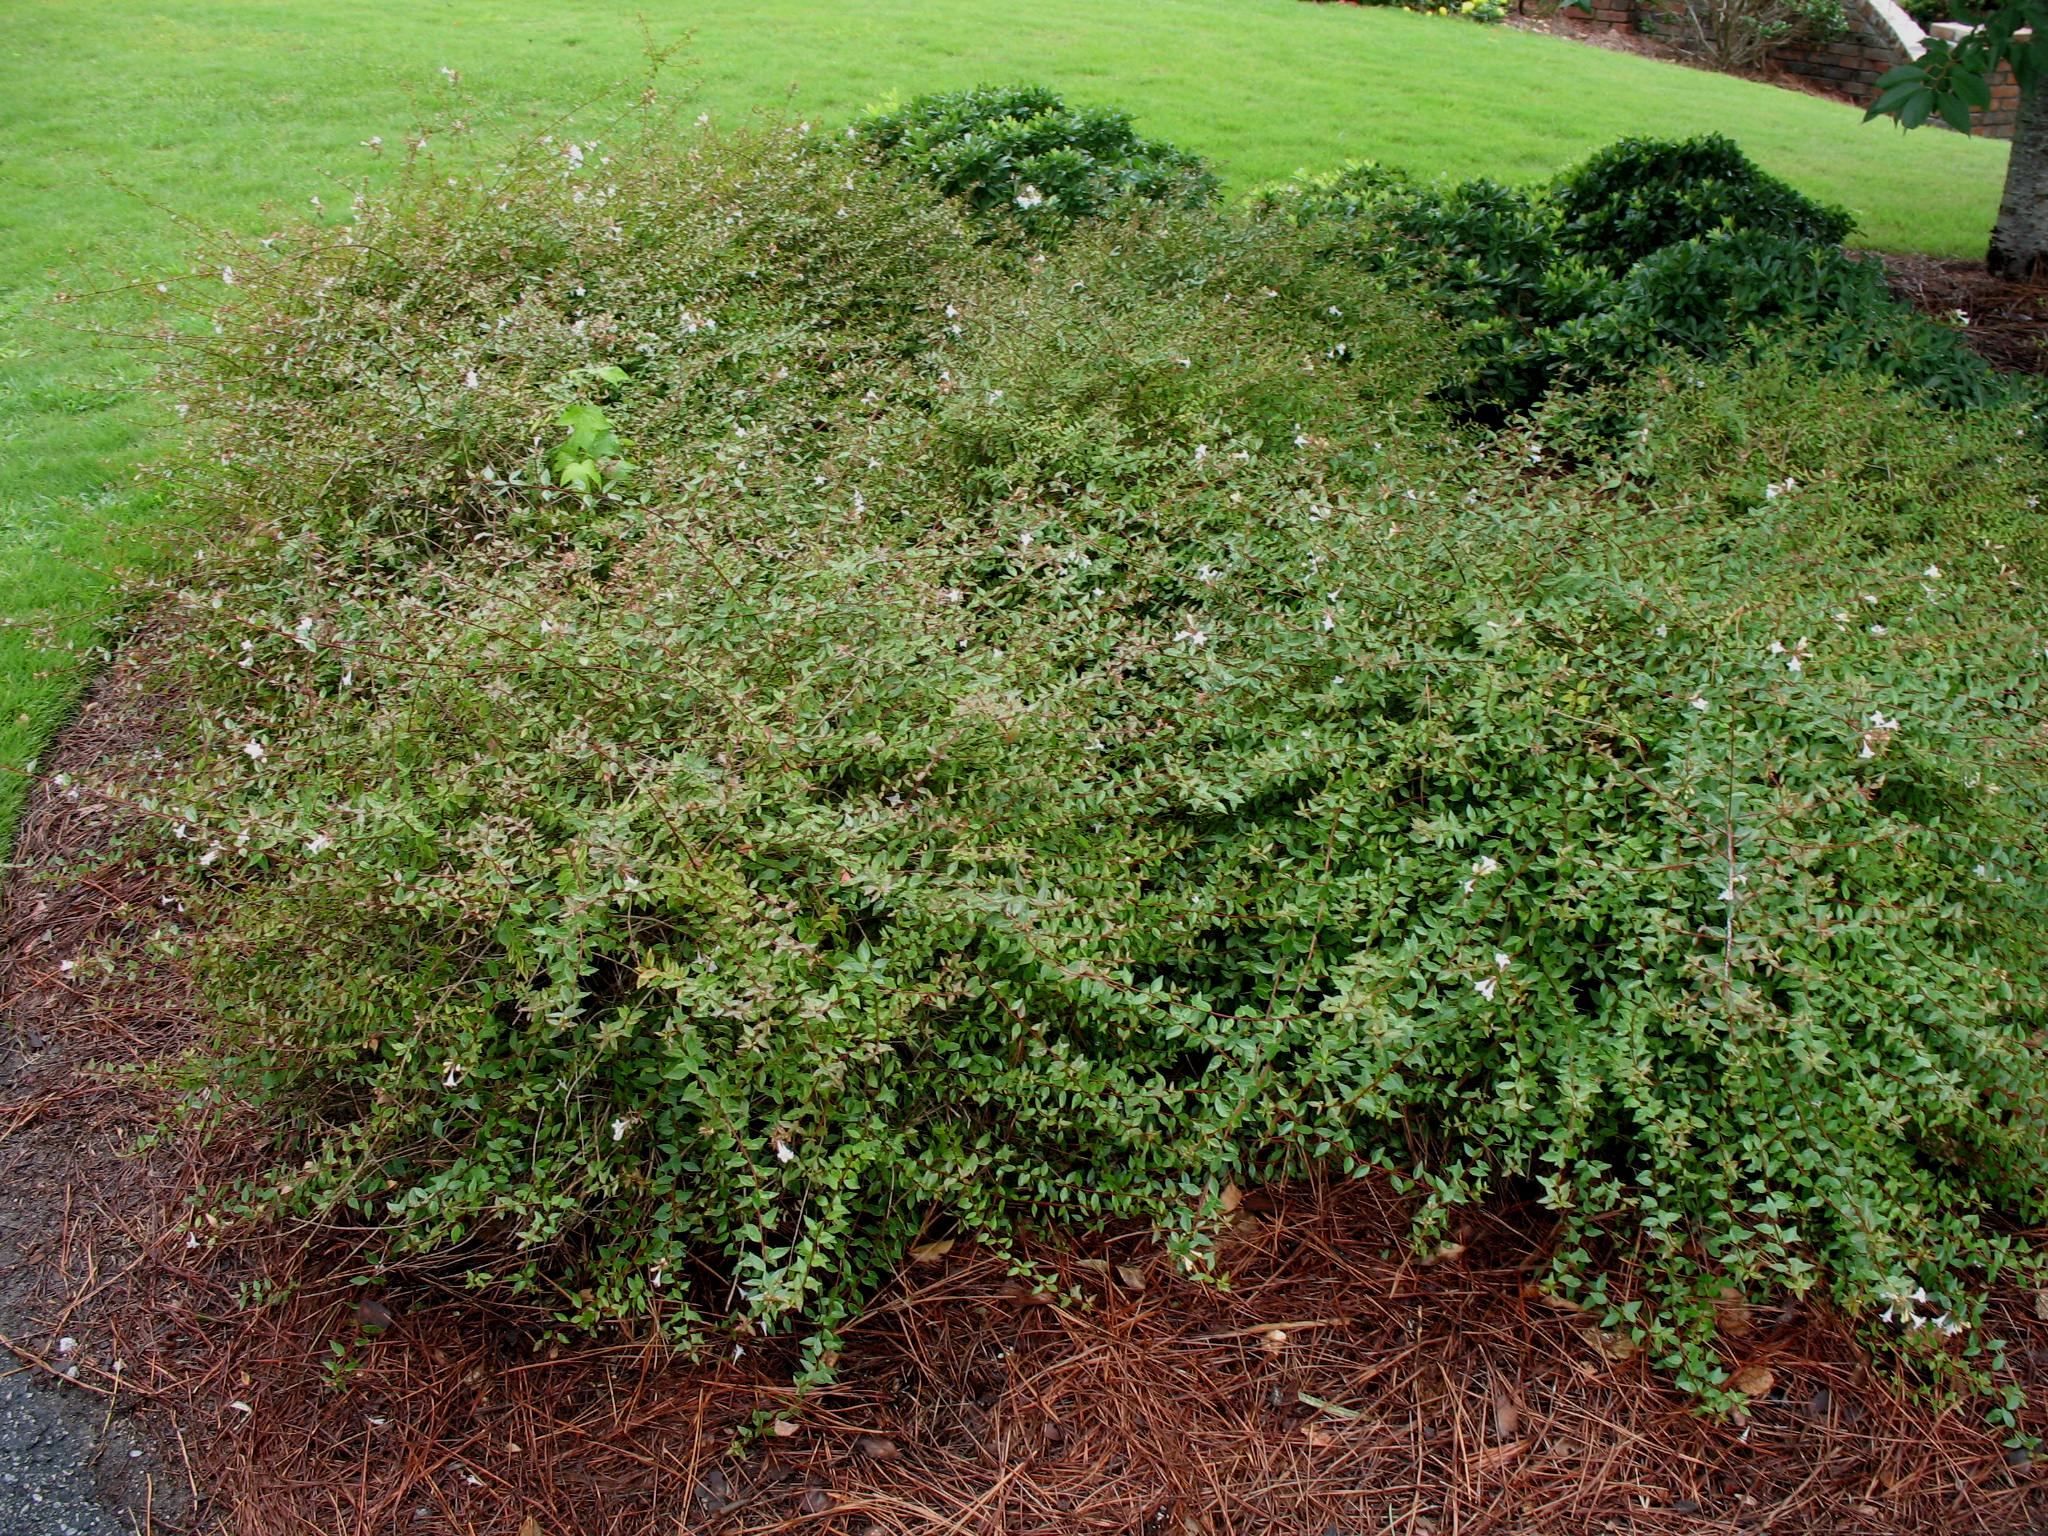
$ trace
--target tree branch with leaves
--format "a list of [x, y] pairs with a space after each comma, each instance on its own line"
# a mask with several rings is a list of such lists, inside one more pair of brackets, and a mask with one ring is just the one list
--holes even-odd
[[2009, 0], [1959, 40], [1930, 37], [1920, 58], [1884, 74], [1867, 116], [1891, 115], [1909, 130], [1938, 117], [1962, 132], [1969, 133], [1973, 114], [1992, 105], [1992, 77], [2001, 65], [2009, 67], [2020, 89], [2020, 101], [2004, 193], [1987, 254], [1987, 268], [1996, 275], [2021, 280], [2048, 280], [2048, 0]]

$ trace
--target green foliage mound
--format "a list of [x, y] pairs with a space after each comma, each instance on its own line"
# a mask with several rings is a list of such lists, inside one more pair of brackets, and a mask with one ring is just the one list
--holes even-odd
[[1040, 86], [987, 87], [921, 96], [907, 104], [871, 113], [857, 125], [857, 134], [878, 156], [922, 177], [947, 196], [961, 199], [973, 219], [992, 229], [1020, 228], [1043, 239], [1081, 219], [1104, 213], [1117, 199], [1128, 198], [1171, 204], [1200, 204], [1213, 198], [1218, 183], [1199, 158], [1172, 145], [1139, 137], [1126, 113], [1106, 108], [1070, 108], [1061, 96]]
[[1560, 413], [1498, 439], [1454, 429], [1433, 404], [1453, 340], [1357, 265], [1328, 261], [1324, 226], [1183, 210], [1079, 227], [1040, 263], [1014, 262], [851, 150], [783, 134], [683, 149], [619, 149], [600, 175], [554, 163], [478, 190], [427, 179], [339, 242], [306, 236], [251, 259], [182, 392], [215, 433], [185, 483], [231, 530], [165, 612], [167, 682], [195, 701], [183, 783], [147, 800], [194, 882], [194, 966], [218, 1019], [198, 1070], [267, 1106], [284, 1141], [259, 1205], [359, 1225], [390, 1259], [454, 1254], [478, 1283], [547, 1288], [578, 1321], [654, 1311], [686, 1337], [732, 1317], [811, 1327], [820, 1348], [918, 1239], [1133, 1217], [1200, 1271], [1232, 1182], [1392, 1168], [1418, 1192], [1418, 1242], [1504, 1183], [1535, 1188], [1563, 1223], [1550, 1274], [1710, 1392], [1712, 1296], [1820, 1286], [1931, 1357], [1974, 1351], [1972, 1277], [2008, 1256], [1994, 1219], [2043, 1213], [2044, 1159], [2043, 553], [2025, 500], [2048, 491], [2018, 410], [1945, 418], [1859, 374], [1820, 378], [1796, 362], [1647, 376], [1608, 403], [1641, 425], [1617, 458]]
[[1590, 377], [1639, 366], [1666, 349], [1714, 360], [1748, 349], [1765, 336], [1821, 369], [1864, 371], [1896, 382], [1952, 410], [1975, 408], [1997, 398], [2004, 388], [1956, 330], [1907, 313], [1886, 286], [1880, 264], [1850, 258], [1839, 249], [1752, 230], [1671, 244], [1644, 259], [1623, 277], [1605, 310], [1560, 327], [1557, 349]]
[[1328, 258], [1419, 290], [1435, 310], [1456, 322], [1463, 367], [1442, 398], [1485, 420], [1528, 409], [1552, 389], [1582, 389], [1623, 378], [1649, 358], [1674, 348], [1704, 360], [1798, 345], [1818, 367], [1873, 370], [1947, 408], [1974, 409], [2024, 393], [1987, 367], [1950, 327], [1920, 316], [1885, 289], [1880, 266], [1851, 260], [1838, 247], [1851, 221], [1762, 172], [1725, 138], [1710, 136], [1683, 141], [1623, 140], [1534, 193], [1485, 182], [1419, 185], [1398, 172], [1368, 162], [1262, 189], [1252, 202], [1264, 216], [1328, 230]]
[[1836, 247], [1851, 233], [1855, 223], [1846, 211], [1819, 204], [1756, 166], [1730, 139], [1714, 133], [1685, 140], [1624, 139], [1594, 154], [1551, 184], [1547, 197], [1559, 220], [1558, 244], [1619, 273], [1666, 247], [1725, 231], [1752, 232]]

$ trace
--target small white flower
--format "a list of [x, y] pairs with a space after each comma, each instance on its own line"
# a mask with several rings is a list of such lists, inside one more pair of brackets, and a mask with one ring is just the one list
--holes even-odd
[[1208, 640], [1207, 634], [1196, 628], [1186, 628], [1175, 634], [1175, 640], [1185, 642], [1192, 648], [1199, 648], [1206, 645]]
[[1486, 854], [1472, 864], [1472, 877], [1464, 881], [1463, 886], [1465, 893], [1470, 894], [1474, 891], [1478, 880], [1497, 871], [1500, 866], [1492, 856]]
[[463, 1074], [463, 1070], [459, 1063], [451, 1058], [444, 1065], [443, 1087], [453, 1090], [458, 1087]]
[[307, 853], [316, 856], [323, 853], [333, 846], [332, 839], [324, 833], [318, 833], [306, 843]]
[[230, 266], [224, 266], [221, 272], [221, 281], [226, 285], [234, 285], [238, 282], [234, 269]]
[[1662, 639], [1668, 637], [1668, 625], [1659, 622], [1654, 628], [1653, 632], [1656, 638]]
[[476, 389], [480, 386], [480, 377], [478, 371], [472, 368], [467, 371], [464, 377], [465, 388]]
[[611, 1122], [611, 1132], [612, 1138], [615, 1143], [622, 1141], [634, 1124], [634, 1117], [615, 1117]]
[[59, 963], [59, 971], [66, 974], [72, 973], [76, 967], [75, 961], [71, 960], [65, 960]]
[[1493, 954], [1494, 964], [1498, 970], [1505, 972], [1511, 963], [1511, 958], [1506, 952], [1497, 950]]
[[69, 1355], [77, 1348], [76, 1340], [69, 1336], [58, 1339], [57, 1352], [60, 1356]]
[[1206, 460], [1209, 451], [1206, 444], [1197, 444], [1193, 451], [1193, 460], [1198, 464]]
[[1198, 568], [1195, 579], [1204, 584], [1213, 584], [1220, 578], [1221, 572], [1215, 567], [1205, 564]]
[[242, 752], [253, 761], [260, 761], [266, 757], [266, 750], [258, 740], [252, 739], [243, 744]]
[[1497, 983], [1496, 977], [1480, 977], [1473, 982], [1474, 989], [1486, 1000], [1490, 1002], [1495, 998]]
[[1874, 623], [1868, 626], [1868, 632], [1872, 635], [1878, 637], [1882, 637], [1888, 634], [1888, 630], [1886, 626], [1882, 624]]
[[1868, 717], [1868, 722], [1875, 730], [1890, 731], [1896, 731], [1899, 727], [1899, 721], [1895, 718], [1888, 718], [1880, 711], [1873, 711]]
[[1694, 696], [1689, 702], [1689, 707], [1703, 713], [1709, 709], [1709, 703], [1704, 697]]
[[1922, 572], [1925, 578], [1931, 580], [1938, 580], [1942, 578], [1942, 573], [1938, 565], [1931, 564]]
[[796, 1160], [797, 1154], [793, 1147], [780, 1137], [774, 1139], [773, 1146], [778, 1163], [786, 1166]]
[[1769, 653], [1775, 656], [1783, 654], [1785, 650], [1784, 644], [1774, 639], [1769, 646]]
[[1041, 206], [1047, 201], [1045, 195], [1034, 186], [1027, 183], [1020, 190], [1013, 200], [1019, 209], [1028, 210]]

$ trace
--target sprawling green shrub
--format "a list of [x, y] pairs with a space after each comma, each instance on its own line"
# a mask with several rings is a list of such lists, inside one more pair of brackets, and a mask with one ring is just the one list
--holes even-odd
[[869, 114], [858, 126], [859, 137], [882, 157], [919, 175], [948, 196], [961, 199], [974, 219], [995, 229], [1019, 226], [1039, 238], [1057, 234], [1077, 220], [1101, 214], [1117, 199], [1130, 198], [1179, 205], [1201, 204], [1213, 197], [1217, 183], [1198, 158], [1167, 143], [1140, 138], [1126, 113], [1106, 108], [1070, 108], [1061, 96], [1039, 86], [990, 87], [921, 96], [906, 104]]
[[1426, 400], [1451, 364], [1445, 335], [1331, 246], [1328, 225], [1184, 212], [1081, 228], [1039, 263], [1013, 263], [839, 152], [788, 134], [691, 154], [616, 149], [599, 198], [565, 175], [421, 191], [341, 246], [288, 241], [246, 267], [183, 393], [221, 433], [188, 493], [234, 528], [163, 616], [166, 683], [193, 701], [182, 783], [147, 799], [198, 884], [195, 968], [218, 1019], [199, 1068], [266, 1105], [283, 1141], [267, 1203], [363, 1225], [391, 1257], [452, 1252], [484, 1283], [546, 1284], [581, 1319], [652, 1310], [682, 1333], [731, 1315], [833, 1328], [923, 1235], [1136, 1216], [1198, 1268], [1233, 1181], [1393, 1167], [1421, 1189], [1420, 1240], [1504, 1181], [1529, 1181], [1563, 1222], [1554, 1269], [1707, 1389], [1712, 1295], [1824, 1284], [1852, 1309], [1933, 1320], [1907, 1336], [1929, 1353], [1973, 1347], [1971, 1274], [2006, 1254], [1990, 1222], [2043, 1214], [2048, 936], [2042, 553], [2022, 505], [2048, 490], [2017, 410], [1946, 417], [1864, 380], [1796, 369], [1656, 375], [1630, 388], [1627, 458], [1570, 440], [1464, 437]]
[[1733, 141], [1714, 133], [1680, 141], [1633, 138], [1617, 141], [1556, 179], [1546, 194], [1559, 219], [1558, 244], [1619, 274], [1665, 247], [1724, 231], [1752, 232], [1831, 246], [1839, 245], [1855, 227], [1849, 213], [1814, 201], [1756, 166]]

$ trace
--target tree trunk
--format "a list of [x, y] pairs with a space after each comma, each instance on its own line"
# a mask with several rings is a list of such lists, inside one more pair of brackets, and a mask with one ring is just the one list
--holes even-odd
[[2048, 80], [2036, 79], [2021, 97], [2002, 203], [1990, 242], [1986, 266], [1993, 275], [2017, 281], [2048, 280]]

